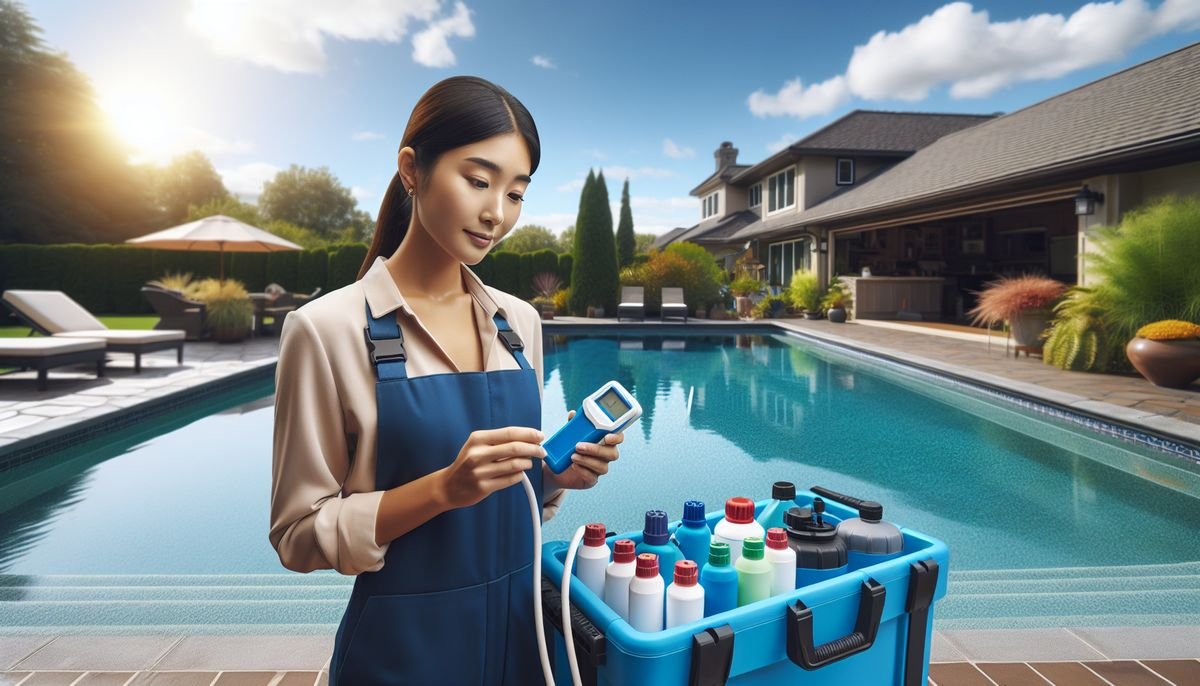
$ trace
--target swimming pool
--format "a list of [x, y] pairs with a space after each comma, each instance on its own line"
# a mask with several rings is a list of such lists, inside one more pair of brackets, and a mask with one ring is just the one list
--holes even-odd
[[[951, 547], [950, 591], [935, 613], [939, 628], [1200, 624], [1200, 468], [1189, 460], [1083, 430], [1066, 421], [997, 400], [961, 384], [933, 383], [920, 372], [783, 334], [742, 333], [721, 335], [545, 336], [546, 378], [542, 425], [552, 431], [582, 396], [614, 377], [637, 395], [645, 415], [626, 436], [621, 459], [597, 489], [570, 493], [559, 516], [544, 526], [545, 539], [566, 539], [580, 522], [601, 521], [616, 532], [640, 528], [643, 511], [657, 507], [678, 520], [684, 499], [701, 498], [712, 511], [732, 494], [766, 499], [775, 480], [822, 486], [884, 503], [886, 519], [942, 539]], [[328, 571], [299, 575], [282, 568], [267, 540], [273, 391], [269, 380], [173, 418], [159, 429], [113, 436], [100, 448], [70, 450], [16, 469], [0, 486], [0, 615], [8, 632], [102, 632], [326, 633], [335, 629], [353, 580]]]

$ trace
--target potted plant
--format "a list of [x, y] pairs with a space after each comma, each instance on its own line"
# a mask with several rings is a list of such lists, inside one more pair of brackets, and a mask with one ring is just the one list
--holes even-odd
[[983, 324], [989, 327], [998, 322], [1007, 322], [1017, 346], [1038, 349], [1042, 347], [1041, 340], [1051, 321], [1053, 307], [1064, 295], [1067, 286], [1057, 280], [1037, 275], [1022, 275], [1013, 277], [1003, 277], [991, 283], [980, 293], [977, 305], [968, 312], [975, 324]]
[[1126, 347], [1126, 354], [1136, 370], [1154, 385], [1170, 388], [1186, 388], [1200, 376], [1200, 326], [1193, 323], [1177, 320], [1163, 320], [1141, 327]]
[[197, 299], [206, 303], [205, 327], [210, 331], [214, 340], [224, 343], [240, 342], [250, 336], [253, 322], [254, 307], [244, 286], [236, 280], [227, 279], [222, 282], [212, 279], [206, 279], [202, 284]]
[[735, 297], [736, 309], [739, 317], [746, 316], [750, 316], [752, 305], [750, 296], [761, 293], [762, 289], [762, 283], [758, 280], [749, 276], [744, 275], [738, 277], [731, 282], [729, 286], [729, 290]]
[[554, 295], [560, 290], [562, 283], [560, 278], [552, 272], [540, 272], [533, 277], [533, 289], [536, 295], [530, 302], [539, 310], [543, 319], [553, 319], [555, 312], [555, 306]]
[[839, 280], [834, 280], [830, 285], [822, 299], [821, 304], [829, 321], [836, 323], [843, 323], [847, 320], [848, 310], [852, 303], [852, 297], [846, 285]]
[[795, 307], [803, 309], [805, 318], [810, 319], [818, 319], [821, 315], [821, 297], [817, 275], [813, 272], [801, 269], [795, 272], [788, 287], [788, 298]]
[[752, 309], [751, 313], [754, 318], [775, 318], [786, 306], [786, 300], [781, 295], [770, 295], [759, 301]]

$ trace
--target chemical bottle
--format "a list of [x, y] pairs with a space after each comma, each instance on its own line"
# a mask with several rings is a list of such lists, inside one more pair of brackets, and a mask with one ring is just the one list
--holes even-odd
[[762, 512], [756, 520], [765, 530], [775, 527], [784, 528], [784, 513], [790, 508], [795, 506], [796, 489], [794, 483], [783, 481], [776, 481], [772, 487], [772, 501], [765, 506]]
[[725, 517], [718, 522], [714, 529], [713, 540], [723, 541], [729, 545], [731, 554], [731, 563], [735, 565], [742, 552], [742, 543], [745, 538], [753, 536], [762, 539], [765, 535], [765, 530], [754, 519], [755, 504], [752, 500], [742, 497], [735, 497], [727, 500], [725, 506]]
[[778, 527], [771, 527], [767, 531], [765, 558], [772, 570], [771, 596], [789, 593], [795, 589], [796, 575], [796, 553], [788, 546], [788, 536], [784, 528]]
[[752, 536], [744, 539], [742, 555], [735, 564], [738, 575], [738, 606], [741, 607], [771, 596], [772, 568], [764, 557], [764, 540], [760, 537]]
[[642, 553], [637, 556], [636, 576], [630, 581], [628, 606], [630, 617], [629, 622], [634, 629], [645, 632], [653, 632], [662, 630], [663, 624], [665, 585], [659, 571], [659, 561], [657, 556], [652, 553]]
[[646, 512], [642, 543], [638, 544], [636, 550], [639, 555], [643, 553], [651, 553], [657, 556], [664, 585], [670, 581], [672, 576], [675, 562], [684, 558], [683, 553], [675, 542], [670, 540], [667, 516], [666, 512], [661, 510], [651, 510]]
[[784, 514], [789, 547], [795, 552], [795, 586], [798, 588], [843, 574], [848, 570], [847, 561], [847, 551], [844, 541], [838, 536], [836, 528], [831, 524], [822, 520], [819, 524], [809, 508], [793, 508]]
[[599, 599], [604, 597], [605, 576], [607, 567], [609, 563], [610, 553], [606, 540], [606, 526], [601, 523], [586, 524], [583, 544], [578, 550], [574, 565], [575, 574]]
[[713, 541], [710, 545], [710, 550], [707, 562], [700, 573], [700, 583], [705, 591], [705, 599], [704, 616], [706, 617], [737, 608], [738, 573], [731, 565], [729, 544], [721, 541]]
[[703, 501], [689, 500], [684, 503], [684, 514], [681, 525], [676, 531], [674, 536], [684, 558], [694, 562], [702, 569], [707, 560], [711, 538], [711, 532], [708, 527], [705, 517], [705, 507]]
[[705, 595], [704, 588], [698, 584], [698, 566], [693, 560], [681, 560], [676, 563], [674, 573], [674, 582], [666, 589], [666, 629], [700, 620], [704, 617]]
[[813, 486], [813, 492], [857, 509], [860, 517], [843, 520], [837, 527], [838, 535], [847, 546], [850, 569], [858, 569], [899, 556], [903, 553], [903, 535], [897, 527], [883, 519], [883, 505], [874, 501], [866, 501], [818, 486]]
[[630, 582], [635, 575], [636, 568], [635, 555], [635, 543], [629, 539], [615, 540], [613, 546], [613, 561], [607, 566], [605, 574], [604, 601], [611, 608], [623, 619], [629, 622], [629, 611], [628, 606]]

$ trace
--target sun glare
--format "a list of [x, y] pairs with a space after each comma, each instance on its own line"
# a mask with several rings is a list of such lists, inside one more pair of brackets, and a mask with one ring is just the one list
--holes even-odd
[[152, 92], [143, 91], [136, 93], [129, 92], [113, 94], [103, 97], [100, 103], [108, 118], [113, 131], [129, 146], [132, 160], [136, 162], [165, 162], [173, 155], [178, 153], [181, 132], [177, 113], [166, 98]]

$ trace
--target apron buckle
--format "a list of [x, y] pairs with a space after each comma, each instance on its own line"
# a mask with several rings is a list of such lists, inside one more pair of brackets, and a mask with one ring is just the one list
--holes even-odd
[[377, 366], [379, 362], [397, 360], [402, 362], [407, 359], [403, 344], [403, 339], [399, 338], [375, 339], [371, 337], [369, 327], [364, 327], [364, 336], [372, 364]]
[[518, 334], [512, 330], [502, 330], [497, 333], [503, 338], [506, 344], [511, 350], [520, 351], [524, 350], [524, 345]]

